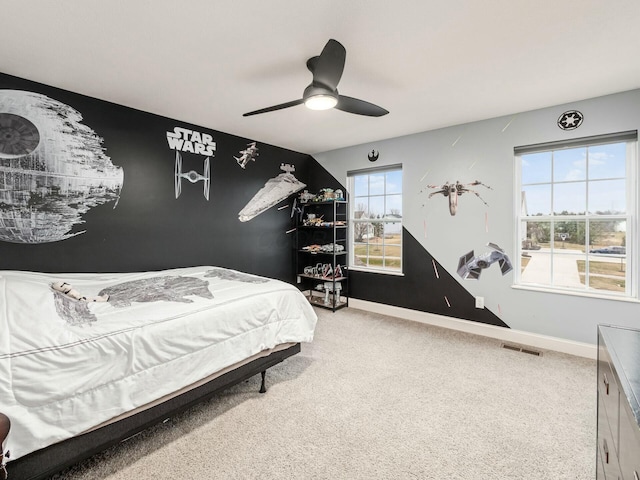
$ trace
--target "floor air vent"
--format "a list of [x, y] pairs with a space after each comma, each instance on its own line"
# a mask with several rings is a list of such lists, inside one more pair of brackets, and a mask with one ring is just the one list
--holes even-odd
[[502, 348], [506, 349], [520, 352], [525, 353], [536, 356], [542, 356], [542, 352], [525, 347], [520, 346], [516, 345], [503, 343], [501, 346]]

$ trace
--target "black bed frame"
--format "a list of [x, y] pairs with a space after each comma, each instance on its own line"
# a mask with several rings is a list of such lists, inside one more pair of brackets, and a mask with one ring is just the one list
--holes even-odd
[[[5, 465], [9, 480], [34, 480], [43, 479], [114, 445], [205, 400], [210, 398], [226, 388], [239, 383], [259, 373], [262, 374], [261, 394], [265, 392], [265, 375], [267, 369], [300, 352], [301, 348], [299, 343], [286, 349], [274, 352], [267, 356], [256, 359], [189, 391], [136, 414], [87, 433], [68, 439], [31, 453]], [[0, 413], [0, 480], [5, 480], [2, 468], [2, 448], [10, 428], [9, 418]]]

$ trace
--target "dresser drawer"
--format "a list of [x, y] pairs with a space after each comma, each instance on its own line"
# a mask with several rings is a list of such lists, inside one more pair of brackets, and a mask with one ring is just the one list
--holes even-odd
[[606, 440], [611, 437], [616, 450], [619, 471], [617, 478], [624, 480], [640, 480], [640, 410], [640, 330], [631, 328], [606, 325], [600, 325], [598, 337], [598, 407], [605, 414], [598, 413], [598, 459], [597, 472], [603, 472], [607, 480], [616, 479], [616, 473], [608, 471], [605, 462], [609, 449], [609, 459], [614, 458]]
[[597, 480], [605, 479], [610, 480], [616, 480], [621, 479], [617, 453], [614, 447], [613, 438], [607, 417], [604, 409], [603, 400], [603, 396], [600, 391], [598, 394], [598, 427], [597, 431], [598, 457], [598, 472]]
[[620, 468], [623, 480], [640, 480], [640, 429], [636, 419], [632, 413], [626, 399], [621, 397], [621, 404], [620, 408], [621, 416], [620, 421], [619, 458]]
[[596, 475], [596, 480], [606, 480], [606, 478], [604, 472], [603, 465], [601, 459], [601, 453], [599, 449], [598, 448], [597, 454]]
[[620, 393], [617, 381], [610, 365], [610, 357], [606, 348], [600, 343], [598, 355], [598, 392], [599, 396], [602, 400], [602, 406], [605, 411], [611, 433], [612, 441], [612, 445], [616, 453], [618, 452], [618, 443], [619, 435], [618, 428], [620, 421], [619, 417], [620, 413]]

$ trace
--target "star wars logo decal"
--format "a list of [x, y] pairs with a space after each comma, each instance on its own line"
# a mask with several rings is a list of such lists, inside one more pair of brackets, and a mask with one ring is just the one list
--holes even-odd
[[[181, 194], [182, 186], [182, 180], [185, 179], [192, 183], [203, 181], [203, 195], [208, 202], [210, 195], [210, 156], [214, 156], [216, 149], [216, 145], [211, 135], [180, 127], [175, 127], [173, 132], [166, 132], [167, 141], [170, 148], [176, 151], [175, 158], [174, 183], [175, 196], [176, 200]], [[205, 156], [202, 175], [194, 170], [183, 172], [182, 168], [183, 160], [180, 152], [186, 152]]]
[[174, 132], [166, 132], [167, 139], [170, 149], [207, 156], [214, 156], [216, 149], [216, 145], [211, 135], [202, 133], [181, 127], [174, 127]]
[[370, 162], [374, 162], [378, 160], [380, 154], [379, 153], [379, 152], [373, 149], [368, 153], [368, 159]]
[[557, 123], [559, 127], [563, 130], [572, 130], [577, 128], [583, 123], [584, 117], [582, 113], [576, 110], [570, 110], [565, 112], [558, 118]]

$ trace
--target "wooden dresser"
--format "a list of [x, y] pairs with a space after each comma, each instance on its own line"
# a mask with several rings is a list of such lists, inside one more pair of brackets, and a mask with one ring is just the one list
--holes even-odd
[[598, 379], [597, 460], [597, 480], [640, 480], [640, 331], [628, 328], [600, 325], [598, 333]]

